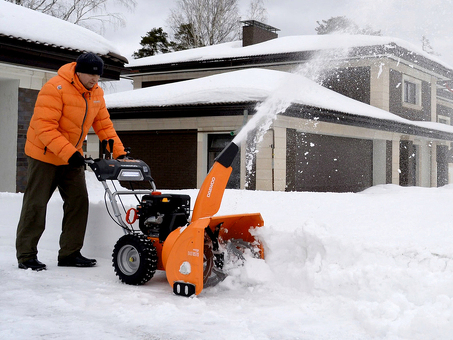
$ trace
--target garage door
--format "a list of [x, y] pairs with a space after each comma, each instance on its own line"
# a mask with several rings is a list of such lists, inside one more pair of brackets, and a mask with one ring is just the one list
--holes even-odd
[[371, 140], [349, 138], [302, 133], [294, 130], [288, 130], [287, 147], [287, 191], [296, 191], [335, 192], [357, 192], [372, 186], [372, 158], [373, 144]]
[[151, 131], [117, 132], [125, 147], [131, 147], [131, 156], [135, 158], [144, 160], [150, 166], [152, 175], [157, 185], [158, 189], [187, 189], [196, 188], [197, 174], [197, 132], [194, 130], [174, 131]]

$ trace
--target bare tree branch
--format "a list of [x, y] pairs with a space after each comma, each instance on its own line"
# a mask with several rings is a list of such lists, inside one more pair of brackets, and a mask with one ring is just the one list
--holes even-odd
[[5, 0], [7, 1], [59, 18], [90, 29], [101, 34], [105, 29], [106, 23], [115, 27], [124, 26], [125, 22], [123, 15], [121, 13], [109, 11], [109, 6], [123, 7], [129, 10], [134, 9], [137, 3], [136, 0]]
[[173, 31], [176, 34], [184, 24], [191, 30], [190, 35], [194, 38], [193, 41], [195, 45], [190, 47], [198, 47], [216, 44], [234, 40], [238, 38], [238, 28], [240, 25], [239, 21], [238, 0], [178, 0], [176, 8], [171, 10], [168, 20]]
[[265, 9], [263, 0], [252, 0], [249, 7], [245, 20], [255, 20], [263, 23], [267, 23], [268, 18], [267, 15], [267, 10]]

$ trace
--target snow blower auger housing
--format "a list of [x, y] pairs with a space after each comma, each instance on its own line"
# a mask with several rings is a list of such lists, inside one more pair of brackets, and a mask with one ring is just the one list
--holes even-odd
[[[199, 295], [203, 288], [217, 284], [225, 278], [224, 265], [228, 259], [244, 260], [243, 256], [246, 251], [258, 258], [264, 258], [263, 246], [251, 233], [251, 229], [263, 226], [263, 220], [260, 213], [222, 216], [213, 216], [218, 212], [225, 189], [232, 170], [231, 165], [238, 151], [238, 146], [231, 142], [216, 159], [199, 192], [190, 219], [190, 196], [181, 194], [163, 194], [157, 190], [148, 165], [142, 161], [128, 158], [116, 160], [106, 158], [106, 145], [113, 149], [113, 141], [102, 143], [105, 158], [86, 161], [104, 187], [107, 210], [112, 218], [126, 233], [118, 240], [113, 249], [112, 260], [116, 274], [122, 282], [134, 285], [144, 284], [152, 278], [156, 270], [165, 270], [168, 281], [176, 295], [186, 296]], [[121, 199], [122, 195], [134, 195], [138, 202], [137, 206], [126, 211]], [[116, 189], [115, 180], [128, 182], [131, 189], [121, 191]], [[135, 182], [148, 182], [151, 190], [137, 190], [133, 188]], [[112, 181], [113, 190], [107, 185], [107, 180]], [[107, 203], [107, 198], [113, 211], [113, 217]]]

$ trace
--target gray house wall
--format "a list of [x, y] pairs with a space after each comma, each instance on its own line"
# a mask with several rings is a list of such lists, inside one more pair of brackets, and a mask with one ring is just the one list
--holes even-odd
[[2, 166], [0, 166], [0, 191], [12, 192], [16, 191], [15, 181], [16, 177], [16, 163], [17, 157], [16, 153], [17, 147], [17, 126], [18, 120], [17, 116], [18, 106], [18, 90], [19, 80], [12, 80], [0, 79], [0, 146], [0, 157], [2, 160]]
[[17, 168], [16, 191], [19, 192], [24, 192], [26, 186], [27, 180], [26, 176], [27, 172], [28, 162], [24, 150], [28, 127], [33, 113], [36, 100], [39, 90], [23, 89], [19, 88], [18, 109], [17, 139]]

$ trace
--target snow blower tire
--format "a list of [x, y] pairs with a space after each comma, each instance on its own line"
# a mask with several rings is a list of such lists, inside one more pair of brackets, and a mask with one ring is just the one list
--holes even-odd
[[153, 276], [157, 267], [157, 254], [156, 249], [148, 239], [144, 235], [128, 234], [120, 238], [115, 245], [112, 256], [112, 260], [115, 272], [121, 281], [127, 284], [134, 285], [142, 285], [149, 281]]

